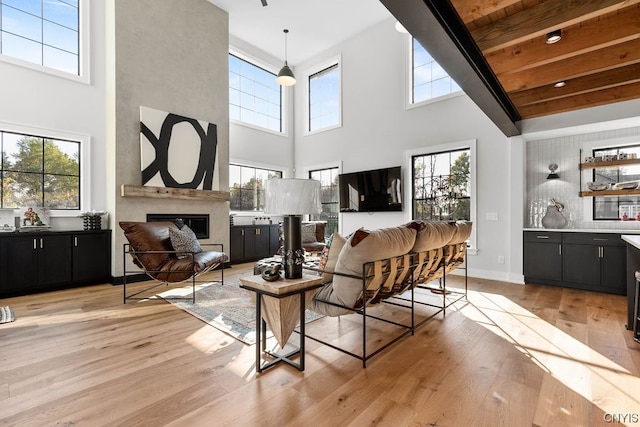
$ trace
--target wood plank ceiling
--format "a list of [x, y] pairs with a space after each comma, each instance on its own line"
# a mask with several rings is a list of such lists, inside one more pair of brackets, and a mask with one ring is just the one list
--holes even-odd
[[[537, 117], [640, 98], [640, 1], [600, 0], [584, 1], [556, 0], [450, 0], [456, 12], [510, 100], [522, 119]], [[546, 33], [561, 29], [562, 39], [554, 44], [546, 44]], [[559, 82], [565, 82], [563, 87], [553, 86]]]

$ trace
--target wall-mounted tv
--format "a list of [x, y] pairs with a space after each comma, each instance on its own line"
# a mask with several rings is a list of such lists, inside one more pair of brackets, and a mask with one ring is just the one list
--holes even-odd
[[402, 211], [401, 166], [350, 173], [339, 174], [340, 212], [370, 212], [393, 211]]

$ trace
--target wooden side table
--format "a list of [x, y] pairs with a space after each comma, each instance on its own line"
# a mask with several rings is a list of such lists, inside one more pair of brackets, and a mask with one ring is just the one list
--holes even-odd
[[[252, 276], [240, 278], [240, 287], [256, 293], [256, 369], [258, 373], [280, 362], [284, 362], [302, 371], [304, 370], [305, 324], [305, 293], [310, 290], [321, 287], [322, 277], [314, 275], [305, 275], [298, 279], [283, 279], [273, 282], [266, 281], [260, 276]], [[300, 325], [300, 343], [298, 349], [283, 355], [272, 352], [266, 350], [266, 328], [267, 324], [282, 348], [284, 347], [299, 321]], [[262, 366], [262, 356], [263, 352], [275, 359]], [[299, 353], [299, 363], [295, 363], [290, 358]]]

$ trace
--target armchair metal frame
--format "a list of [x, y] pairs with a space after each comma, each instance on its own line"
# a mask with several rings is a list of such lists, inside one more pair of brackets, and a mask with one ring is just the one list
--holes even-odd
[[[130, 243], [123, 243], [123, 303], [126, 304], [127, 300], [146, 300], [150, 298], [146, 297], [139, 297], [139, 295], [146, 293], [151, 290], [163, 285], [184, 283], [190, 281], [192, 285], [192, 294], [190, 298], [186, 297], [182, 298], [178, 297], [174, 298], [180, 300], [190, 300], [195, 304], [196, 282], [219, 282], [210, 280], [196, 280], [196, 278], [220, 266], [221, 276], [219, 281], [221, 286], [224, 285], [224, 269], [221, 262], [213, 263], [200, 271], [196, 271], [195, 252], [181, 251], [137, 251], [132, 248]], [[166, 270], [151, 270], [145, 268], [138, 255], [149, 254], [188, 254], [191, 258], [190, 269]], [[127, 273], [134, 273], [139, 274], [141, 271], [157, 283], [127, 295]], [[155, 276], [159, 274], [167, 275], [176, 274], [184, 275], [186, 273], [190, 274], [188, 278], [174, 281], [157, 279]], [[137, 270], [127, 270], [127, 253], [131, 256], [140, 266]], [[219, 252], [224, 253], [223, 244], [215, 243], [202, 243], [202, 247], [220, 248]]]

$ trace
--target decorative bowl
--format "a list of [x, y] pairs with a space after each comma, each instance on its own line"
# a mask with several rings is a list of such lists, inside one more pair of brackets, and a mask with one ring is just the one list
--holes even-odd
[[597, 182], [588, 182], [587, 184], [588, 188], [592, 191], [600, 191], [608, 189], [610, 185], [609, 183]]
[[636, 189], [639, 183], [638, 181], [629, 181], [627, 182], [622, 182], [615, 184], [615, 189]]

